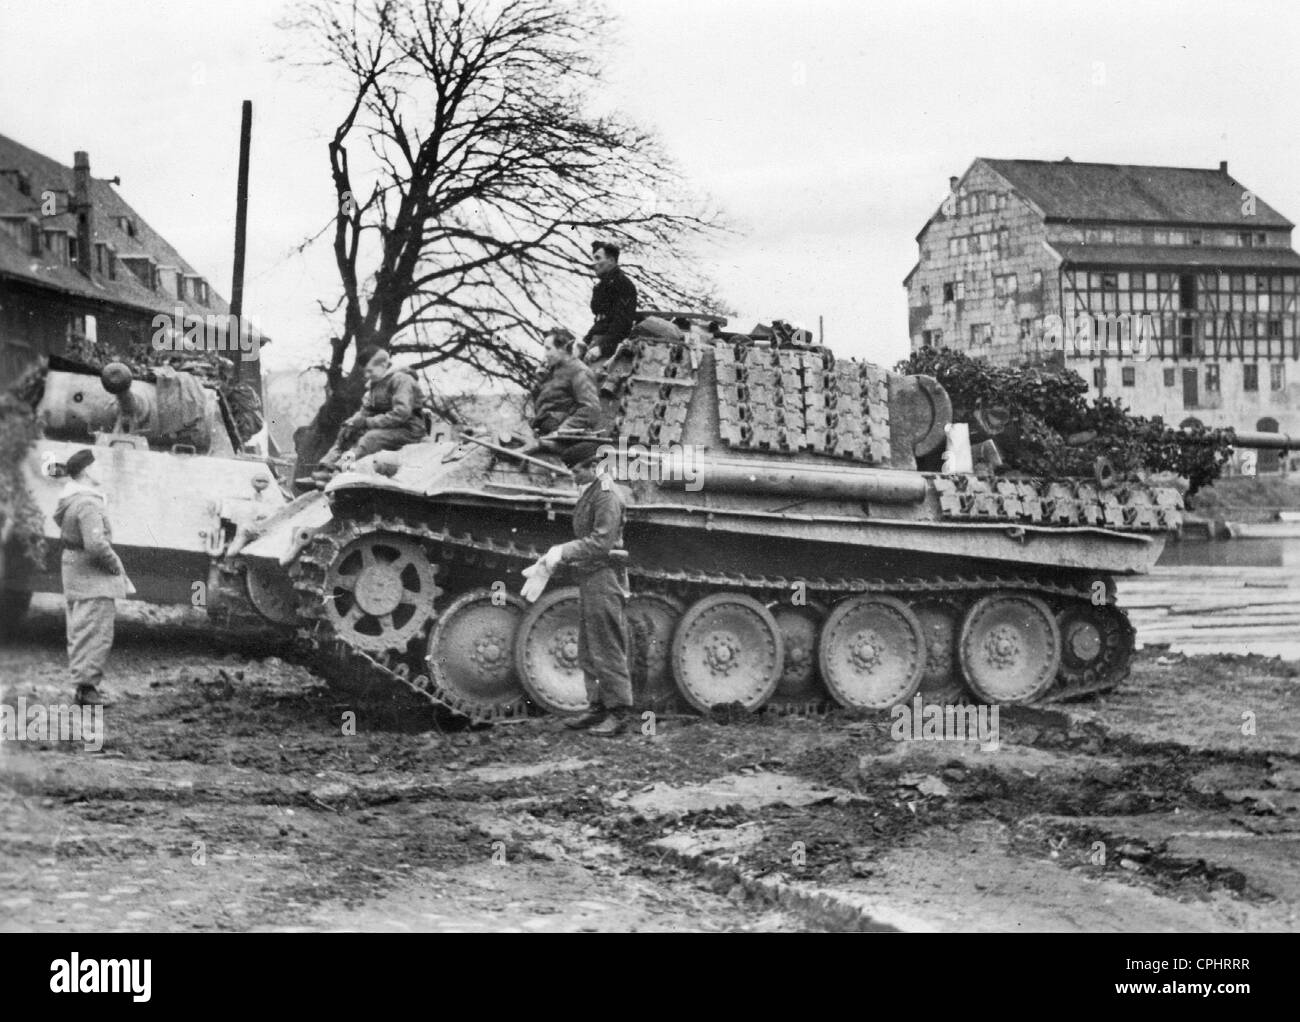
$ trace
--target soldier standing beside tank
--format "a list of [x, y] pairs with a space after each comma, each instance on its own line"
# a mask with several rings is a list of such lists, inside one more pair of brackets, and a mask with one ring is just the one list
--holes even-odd
[[620, 561], [627, 499], [600, 462], [607, 448], [592, 442], [580, 442], [566, 449], [561, 456], [583, 489], [573, 511], [574, 540], [550, 548], [541, 560], [549, 571], [567, 564], [578, 578], [580, 608], [579, 659], [591, 708], [583, 715], [568, 722], [565, 726], [608, 737], [626, 732], [633, 707], [633, 692], [627, 657], [627, 628], [625, 610], [628, 593], [626, 571]]
[[617, 244], [598, 242], [592, 245], [592, 267], [598, 278], [593, 290], [590, 307], [595, 319], [578, 352], [589, 363], [599, 362], [612, 356], [619, 343], [629, 335], [634, 325], [638, 296], [635, 286], [618, 265], [621, 250]]
[[76, 703], [81, 704], [106, 702], [100, 687], [114, 638], [115, 602], [136, 592], [111, 544], [111, 530], [106, 509], [106, 497], [89, 466], [95, 461], [92, 451], [83, 449], [76, 451], [65, 463], [69, 478], [52, 516], [60, 528], [63, 548], [61, 563], [62, 583], [66, 606], [66, 634], [70, 669], [76, 684]]

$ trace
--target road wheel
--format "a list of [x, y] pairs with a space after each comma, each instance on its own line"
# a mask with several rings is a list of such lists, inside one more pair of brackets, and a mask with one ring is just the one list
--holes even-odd
[[818, 660], [818, 638], [825, 615], [825, 608], [815, 602], [797, 607], [784, 599], [767, 604], [782, 633], [784, 650], [783, 672], [773, 698], [784, 703], [808, 703], [827, 699], [827, 692], [820, 679]]
[[841, 705], [853, 709], [886, 709], [910, 699], [918, 690], [926, 665], [926, 643], [921, 624], [916, 615], [901, 601], [892, 597], [865, 594], [844, 600], [833, 608], [821, 631], [819, 654], [822, 677], [831, 694]]
[[628, 627], [629, 657], [634, 693], [634, 703], [639, 707], [662, 711], [672, 706], [677, 696], [671, 665], [672, 638], [684, 608], [682, 602], [671, 596], [662, 593], [646, 592], [633, 594], [627, 602], [626, 615]]
[[580, 619], [579, 591], [575, 586], [546, 593], [526, 612], [519, 626], [515, 641], [515, 666], [523, 686], [533, 701], [552, 713], [573, 714], [587, 710], [589, 706], [583, 674], [578, 660]]
[[466, 593], [451, 603], [439, 617], [428, 638], [427, 659], [431, 688], [439, 699], [451, 708], [472, 718], [512, 715], [522, 708], [527, 696], [516, 669], [514, 650], [517, 630], [526, 610], [526, 603], [517, 595], [486, 589], [477, 589]]
[[674, 636], [671, 653], [674, 677], [680, 692], [693, 708], [708, 713], [712, 708], [738, 704], [748, 711], [757, 710], [771, 697], [780, 680], [784, 665], [784, 654], [781, 630], [770, 612], [756, 599], [743, 594], [717, 593], [697, 601], [683, 615]]
[[1054, 682], [1061, 660], [1061, 643], [1058, 625], [1048, 606], [1039, 598], [1028, 594], [1013, 593], [986, 596], [977, 601], [966, 614], [958, 642], [958, 655], [963, 672], [972, 690], [985, 702], [1000, 704], [1030, 703], [1042, 696]]

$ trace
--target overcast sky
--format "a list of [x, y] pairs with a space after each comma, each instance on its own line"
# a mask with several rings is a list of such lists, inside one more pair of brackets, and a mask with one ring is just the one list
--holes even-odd
[[[1293, 3], [1151, 2], [833, 2], [829, 0], [612, 0], [622, 25], [610, 58], [610, 99], [659, 132], [696, 186], [718, 199], [746, 230], [709, 259], [724, 297], [751, 319], [786, 318], [813, 326], [824, 315], [827, 342], [838, 351], [889, 364], [907, 352], [905, 276], [916, 259], [915, 235], [944, 197], [949, 175], [962, 173], [977, 156], [1213, 167], [1227, 158], [1233, 176], [1292, 219], [1300, 215], [1296, 98], [1300, 93], [1300, 6]], [[70, 165], [74, 150], [86, 149], [96, 177], [122, 176], [121, 194], [224, 294], [229, 296], [240, 100], [253, 100], [254, 116], [246, 308], [275, 341], [265, 354], [268, 368], [289, 367], [318, 357], [329, 331], [313, 300], [338, 293], [329, 249], [296, 254], [294, 246], [323, 225], [334, 209], [324, 142], [337, 117], [336, 101], [270, 60], [294, 42], [273, 24], [283, 8], [276, 0], [129, 2], [122, 0], [0, 0], [0, 132]]]

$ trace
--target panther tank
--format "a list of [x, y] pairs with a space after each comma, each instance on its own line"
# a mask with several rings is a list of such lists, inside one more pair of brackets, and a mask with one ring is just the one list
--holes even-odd
[[247, 542], [269, 529], [283, 534], [285, 521], [314, 527], [328, 519], [328, 505], [319, 494], [294, 499], [282, 490], [267, 459], [241, 451], [241, 440], [218, 390], [192, 374], [160, 368], [147, 377], [134, 377], [127, 365], [112, 362], [101, 371], [74, 365], [51, 369], [35, 377], [24, 402], [9, 405], [30, 416], [35, 437], [4, 481], [24, 490], [32, 529], [42, 530], [35, 557], [19, 533], [8, 534], [0, 563], [0, 638], [17, 629], [33, 592], [61, 592], [59, 529], [51, 517], [65, 483], [64, 464], [73, 452], [91, 444], [96, 458], [95, 471], [103, 483], [117, 550], [136, 589], [134, 600], [204, 609], [215, 625], [236, 630], [288, 631], [296, 622], [296, 596], [280, 557], [242, 557]]
[[[781, 346], [733, 338], [627, 341], [602, 380], [610, 463], [629, 496], [626, 531], [631, 659], [638, 705], [786, 709], [837, 704], [856, 710], [884, 709], [924, 694], [1003, 704], [1033, 703], [1106, 690], [1126, 677], [1135, 632], [1115, 600], [1114, 577], [1148, 572], [1181, 519], [1181, 493], [1134, 482], [920, 471], [945, 445], [951, 402], [934, 378], [901, 375], [809, 345]], [[522, 571], [550, 546], [570, 539], [577, 488], [558, 458], [526, 456], [486, 435], [446, 434], [362, 460], [327, 486], [330, 520], [291, 541], [300, 634], [340, 676], [402, 682], [465, 717], [489, 721], [541, 709], [565, 715], [586, 707], [577, 651], [577, 590], [560, 574], [532, 605], [521, 599]], [[243, 551], [250, 558], [285, 560], [286, 536], [271, 528]]]

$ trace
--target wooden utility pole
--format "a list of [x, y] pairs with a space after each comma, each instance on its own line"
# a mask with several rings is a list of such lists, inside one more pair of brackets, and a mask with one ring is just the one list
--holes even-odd
[[[245, 261], [248, 190], [252, 110], [251, 101], [245, 100], [242, 104], [242, 113], [238, 172], [233, 271], [230, 312], [241, 335], [245, 330], [243, 319], [243, 298]], [[236, 379], [254, 389], [260, 402], [262, 398], [262, 386], [260, 366], [260, 350], [255, 349], [255, 358], [245, 361], [236, 353], [233, 359]]]

